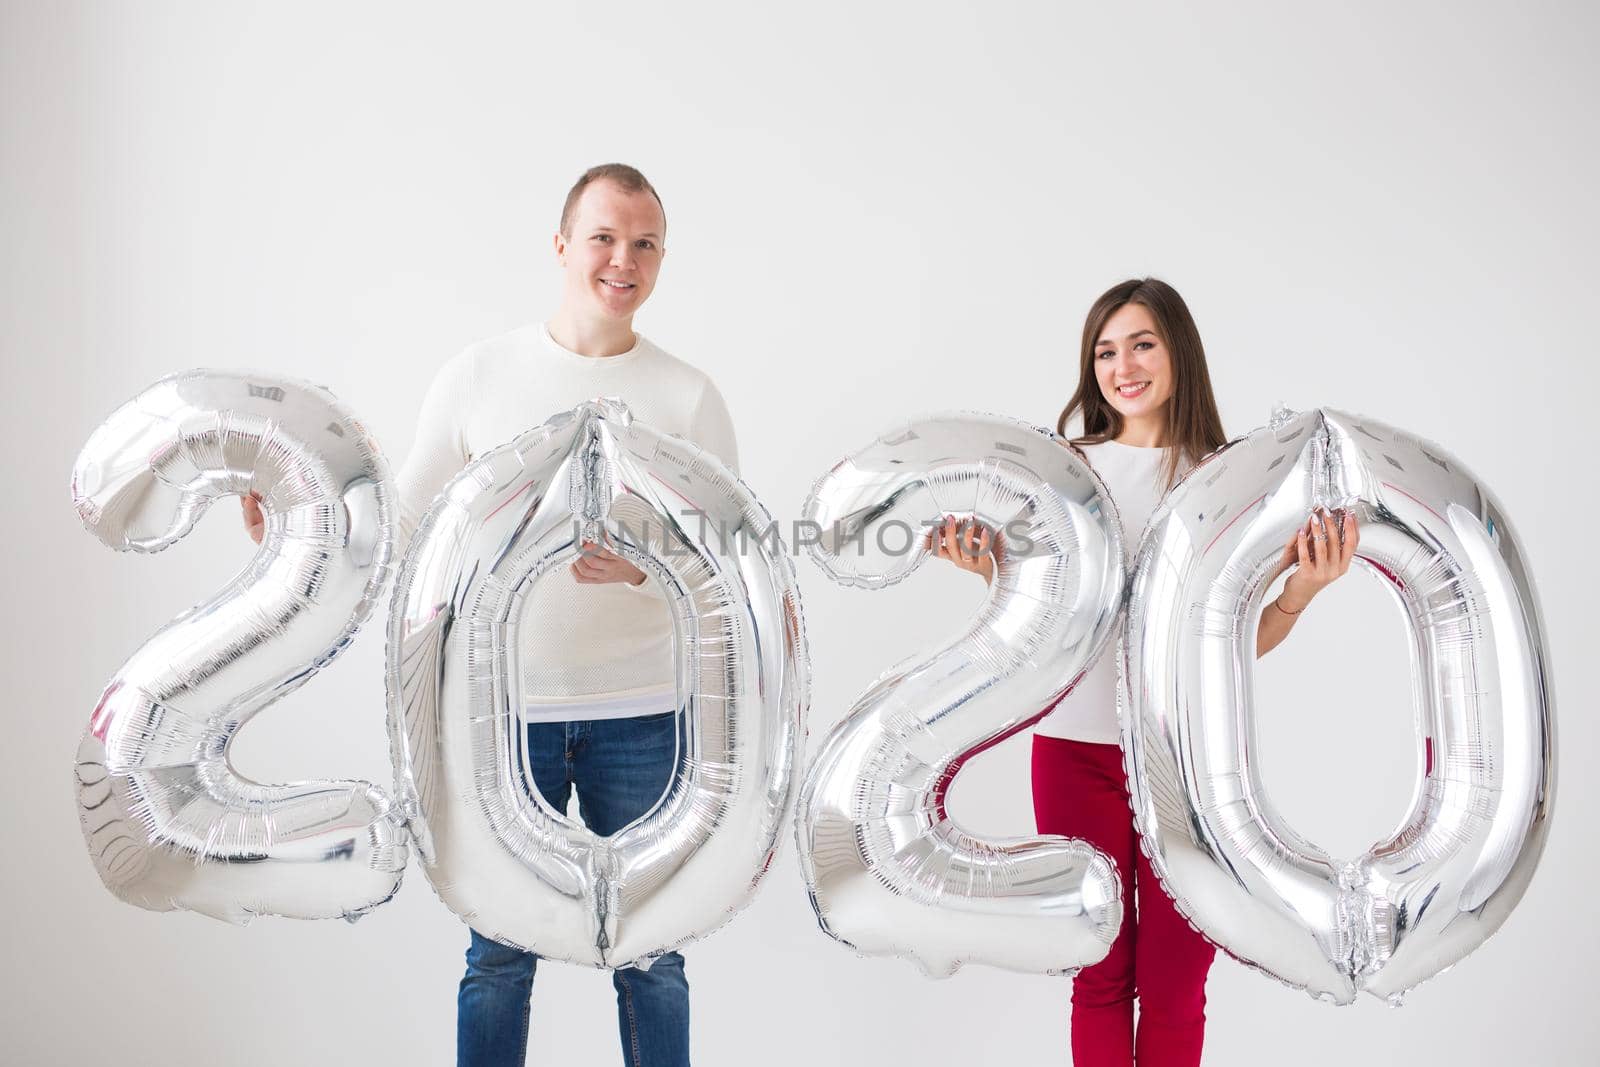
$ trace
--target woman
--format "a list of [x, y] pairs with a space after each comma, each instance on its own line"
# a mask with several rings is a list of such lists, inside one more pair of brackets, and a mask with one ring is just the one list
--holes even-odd
[[[1032, 762], [1036, 822], [1040, 832], [1085, 839], [1114, 859], [1123, 880], [1124, 922], [1105, 960], [1080, 972], [1073, 985], [1071, 1039], [1073, 1062], [1081, 1067], [1174, 1067], [1199, 1063], [1204, 1033], [1204, 984], [1215, 950], [1175, 909], [1138, 846], [1119, 746], [1114, 658], [1106, 654], [1037, 727]], [[1070, 417], [1081, 413], [1084, 434], [1072, 441], [1099, 474], [1116, 503], [1129, 550], [1164, 492], [1203, 456], [1226, 443], [1197, 329], [1181, 296], [1165, 282], [1150, 278], [1123, 282], [1104, 293], [1089, 311], [1082, 337], [1079, 384], [1057, 422], [1063, 437]], [[1282, 564], [1296, 567], [1258, 624], [1257, 655], [1281, 643], [1316, 592], [1347, 571], [1359, 540], [1355, 518], [1318, 512], [1286, 544]], [[948, 519], [935, 553], [992, 580], [989, 533]], [[1134, 996], [1140, 1000], [1135, 1030]]]

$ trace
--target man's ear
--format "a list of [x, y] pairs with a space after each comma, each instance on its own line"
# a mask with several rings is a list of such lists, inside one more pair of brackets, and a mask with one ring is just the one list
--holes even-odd
[[567, 242], [565, 236], [558, 230], [553, 237], [553, 248], [558, 260], [564, 260]]

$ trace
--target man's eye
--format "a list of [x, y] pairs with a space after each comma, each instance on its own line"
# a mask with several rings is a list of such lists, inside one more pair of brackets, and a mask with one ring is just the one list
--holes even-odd
[[594, 235], [594, 240], [602, 242], [608, 242], [611, 240], [610, 235], [602, 234]]
[[644, 249], [653, 249], [655, 245], [651, 241], [643, 239], [637, 242], [637, 247]]

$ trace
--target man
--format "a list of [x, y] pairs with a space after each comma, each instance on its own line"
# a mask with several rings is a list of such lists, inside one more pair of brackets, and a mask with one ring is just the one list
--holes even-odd
[[[633, 316], [652, 292], [665, 251], [665, 211], [652, 185], [633, 167], [610, 163], [587, 170], [568, 194], [553, 248], [564, 273], [560, 305], [548, 322], [473, 345], [440, 368], [423, 401], [414, 445], [398, 477], [400, 504], [398, 556], [437, 493], [469, 461], [551, 416], [596, 396], [620, 396], [643, 423], [697, 442], [737, 471], [733, 426], [722, 396], [704, 373], [670, 355], [633, 330]], [[641, 570], [601, 546], [590, 545], [569, 570], [547, 576], [531, 589], [523, 617], [522, 687], [532, 780], [551, 807], [564, 812], [575, 789], [585, 823], [597, 834], [612, 835], [653, 807], [676, 773], [680, 752], [671, 623], [661, 591]], [[458, 1064], [462, 1067], [523, 1064], [536, 957], [473, 932], [458, 1000]], [[688, 989], [681, 955], [672, 951], [643, 971], [627, 967], [613, 972], [625, 1064], [657, 1067], [688, 1065]], [[259, 541], [261, 513], [255, 501], [245, 500], [246, 520]]]

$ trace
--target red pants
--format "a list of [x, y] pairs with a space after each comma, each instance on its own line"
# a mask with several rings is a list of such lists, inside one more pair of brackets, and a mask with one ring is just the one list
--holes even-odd
[[[1073, 1062], [1078, 1067], [1126, 1067], [1136, 1062], [1143, 1067], [1191, 1067], [1200, 1063], [1204, 1032], [1205, 980], [1216, 950], [1177, 912], [1140, 849], [1132, 818], [1120, 747], [1035, 735], [1032, 753], [1033, 799], [1039, 832], [1085, 839], [1114, 859], [1122, 879], [1124, 920], [1106, 959], [1078, 973], [1072, 987], [1071, 1045]], [[1135, 1037], [1134, 997], [1140, 1004]]]

